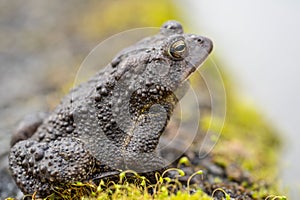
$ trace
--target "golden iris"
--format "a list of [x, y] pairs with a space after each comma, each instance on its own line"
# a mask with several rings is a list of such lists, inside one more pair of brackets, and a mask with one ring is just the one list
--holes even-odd
[[184, 41], [185, 40], [178, 40], [171, 44], [170, 48], [169, 46], [169, 52], [168, 50], [169, 55], [175, 59], [180, 60], [181, 58], [182, 60], [184, 56], [186, 51], [186, 45]]

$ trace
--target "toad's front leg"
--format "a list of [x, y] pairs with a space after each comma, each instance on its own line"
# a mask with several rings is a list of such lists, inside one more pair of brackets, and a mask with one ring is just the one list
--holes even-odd
[[164, 159], [159, 156], [156, 150], [161, 135], [165, 129], [168, 121], [168, 116], [170, 111], [163, 106], [158, 104], [154, 105], [147, 111], [141, 115], [139, 117], [132, 130], [132, 132], [127, 134], [127, 141], [124, 146], [125, 154], [124, 158], [127, 168], [135, 170], [139, 172], [148, 172], [159, 171], [166, 167], [166, 163]]

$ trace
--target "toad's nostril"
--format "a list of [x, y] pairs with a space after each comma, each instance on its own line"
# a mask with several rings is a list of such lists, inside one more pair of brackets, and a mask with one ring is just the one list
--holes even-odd
[[198, 37], [197, 42], [202, 43], [203, 41], [200, 37], [199, 39]]
[[198, 43], [202, 44], [204, 41], [205, 40], [197, 35], [192, 34], [190, 35], [193, 40]]

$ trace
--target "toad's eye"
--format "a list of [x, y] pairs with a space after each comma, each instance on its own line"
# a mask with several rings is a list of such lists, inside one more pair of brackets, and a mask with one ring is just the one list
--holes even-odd
[[171, 57], [177, 60], [182, 60], [184, 58], [186, 51], [186, 45], [184, 41], [185, 40], [180, 40], [176, 41], [170, 45], [168, 52]]

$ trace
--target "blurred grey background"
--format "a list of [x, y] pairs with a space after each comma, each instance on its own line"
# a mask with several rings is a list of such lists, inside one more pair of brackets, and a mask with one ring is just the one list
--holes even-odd
[[229, 70], [240, 92], [249, 103], [257, 105], [268, 120], [281, 132], [284, 139], [284, 150], [281, 156], [282, 158], [279, 164], [281, 168], [280, 175], [283, 180], [282, 187], [289, 190], [293, 199], [298, 199], [300, 192], [300, 173], [299, 169], [300, 165], [300, 135], [299, 131], [300, 119], [299, 115], [300, 111], [300, 24], [300, 1], [292, 0], [283, 1], [279, 0], [248, 0], [244, 1], [234, 0], [229, 0], [225, 1], [221, 0], [203, 0], [199, 1], [195, 0], [189, 0], [185, 1], [177, 1], [184, 10], [184, 15], [192, 28], [196, 26], [201, 30], [204, 30], [202, 34], [207, 35], [212, 38], [215, 44], [214, 53], [222, 58], [223, 63]]

